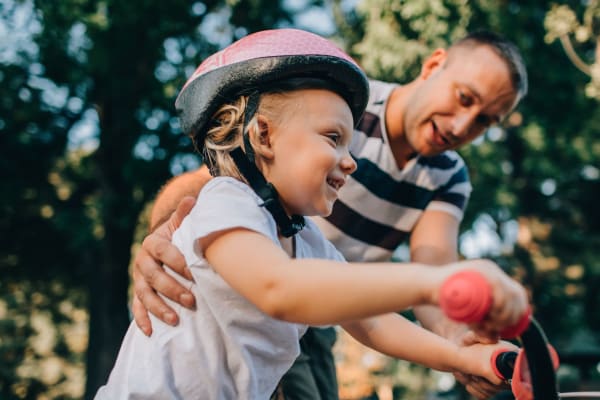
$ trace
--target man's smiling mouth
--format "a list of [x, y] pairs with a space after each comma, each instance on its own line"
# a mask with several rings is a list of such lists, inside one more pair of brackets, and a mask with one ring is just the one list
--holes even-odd
[[443, 134], [442, 133], [435, 122], [436, 121], [431, 121], [433, 128], [434, 140], [438, 141], [442, 140], [441, 141], [444, 145], [448, 146], [452, 145], [452, 142]]

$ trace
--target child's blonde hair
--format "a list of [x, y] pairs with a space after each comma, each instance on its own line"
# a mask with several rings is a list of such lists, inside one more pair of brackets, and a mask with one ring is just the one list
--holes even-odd
[[[212, 176], [230, 176], [247, 183], [229, 153], [237, 147], [243, 147], [243, 137], [244, 119], [249, 96], [240, 96], [236, 101], [222, 105], [212, 117], [203, 143], [194, 143], [196, 149], [202, 149], [204, 161], [209, 167]], [[257, 112], [251, 119], [246, 127], [253, 147], [258, 139], [259, 128], [257, 118], [259, 114], [266, 116], [275, 125], [279, 124], [285, 112], [276, 113], [275, 110], [282, 106], [286, 93], [261, 94], [260, 103]]]
[[[208, 123], [206, 135], [192, 135], [192, 139], [197, 150], [202, 150], [204, 161], [208, 166], [212, 176], [230, 176], [248, 183], [229, 153], [239, 147], [244, 148], [243, 134], [245, 114], [248, 107], [249, 95], [242, 95], [234, 101], [223, 104], [213, 115]], [[268, 118], [272, 128], [284, 123], [285, 118], [294, 112], [288, 108], [295, 104], [294, 97], [300, 90], [313, 89], [323, 89], [339, 94], [342, 90], [333, 83], [319, 78], [307, 77], [297, 77], [278, 82], [270, 87], [266, 88], [260, 96], [258, 108], [245, 128], [249, 138], [251, 146], [256, 149], [259, 142], [260, 128], [258, 124], [257, 116], [262, 115]], [[199, 138], [204, 141], [199, 143]]]

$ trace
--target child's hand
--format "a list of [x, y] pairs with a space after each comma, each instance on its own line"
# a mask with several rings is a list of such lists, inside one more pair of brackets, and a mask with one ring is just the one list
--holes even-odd
[[511, 388], [501, 379], [495, 374], [492, 365], [492, 356], [495, 351], [499, 349], [510, 351], [517, 351], [519, 348], [509, 342], [502, 341], [494, 345], [486, 344], [474, 344], [459, 348], [458, 370], [454, 371], [454, 375], [458, 377], [463, 376], [470, 376], [468, 382], [465, 387], [469, 393], [479, 399], [488, 399], [500, 390], [507, 390]]
[[[495, 384], [477, 375], [468, 374], [463, 372], [454, 372], [453, 374], [456, 380], [465, 387], [468, 392], [479, 399], [488, 399], [501, 392], [509, 390], [509, 385], [503, 381], [501, 384]], [[468, 330], [462, 334], [456, 343], [460, 347], [467, 347], [475, 344], [488, 345], [496, 344], [498, 340], [493, 340], [489, 338], [478, 335], [473, 330]], [[516, 347], [510, 343], [506, 342], [506, 346], [502, 346], [503, 349], [511, 350]]]
[[[439, 300], [441, 306], [449, 317], [469, 324], [476, 333], [494, 340], [498, 339], [500, 332], [504, 331], [504, 337], [514, 337], [527, 326], [529, 309], [526, 291], [522, 286], [503, 272], [495, 263], [485, 260], [470, 260], [448, 265], [444, 272], [448, 274], [440, 289]], [[516, 332], [507, 333], [514, 327], [518, 328]]]

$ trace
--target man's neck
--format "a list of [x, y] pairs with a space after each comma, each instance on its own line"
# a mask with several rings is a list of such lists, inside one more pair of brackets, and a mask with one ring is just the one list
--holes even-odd
[[408, 142], [404, 130], [404, 111], [407, 99], [413, 87], [413, 83], [409, 83], [395, 88], [391, 94], [386, 107], [385, 114], [385, 120], [387, 135], [390, 142], [389, 144], [396, 163], [399, 169], [403, 169], [407, 162], [414, 158], [416, 154], [414, 150]]

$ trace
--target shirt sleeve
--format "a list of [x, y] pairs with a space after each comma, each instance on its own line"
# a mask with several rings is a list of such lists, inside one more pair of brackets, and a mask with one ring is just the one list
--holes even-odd
[[463, 160], [459, 158], [460, 162], [456, 171], [451, 176], [447, 183], [441, 186], [436, 192], [432, 200], [425, 210], [433, 210], [446, 212], [455, 216], [458, 220], [462, 220], [472, 189], [467, 168]]
[[305, 253], [300, 255], [301, 258], [319, 258], [332, 260], [342, 262], [347, 262], [341, 253], [324, 235], [312, 219], [306, 217], [306, 225], [304, 229], [300, 231], [299, 236], [303, 241], [307, 243]]
[[[200, 193], [196, 203], [189, 215], [184, 220], [174, 236], [174, 240], [176, 235], [188, 239], [189, 244], [196, 244], [197, 240], [216, 232], [233, 228], [245, 228], [262, 234], [272, 239], [277, 238], [277, 229], [275, 223], [266, 209], [261, 206], [262, 200], [248, 186], [231, 178], [213, 178]], [[195, 246], [191, 250], [198, 256], [202, 256]]]

